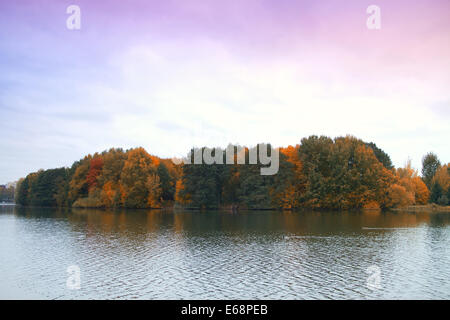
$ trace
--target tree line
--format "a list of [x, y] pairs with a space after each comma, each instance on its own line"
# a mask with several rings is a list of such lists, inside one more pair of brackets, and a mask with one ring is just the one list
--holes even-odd
[[14, 200], [15, 188], [12, 186], [0, 185], [0, 202], [13, 202]]
[[[279, 174], [269, 176], [260, 174], [261, 164], [176, 164], [169, 159], [163, 159], [149, 154], [142, 148], [126, 150], [116, 148], [84, 157], [69, 168], [42, 170], [32, 173], [19, 180], [16, 190], [16, 203], [27, 206], [129, 208], [159, 208], [172, 205], [193, 208], [214, 208], [227, 207], [249, 209], [285, 209], [308, 208], [341, 210], [367, 208], [377, 208], [384, 209], [432, 202], [444, 205], [450, 204], [450, 172], [449, 165], [442, 165], [435, 154], [429, 153], [423, 159], [422, 177], [408, 163], [402, 168], [395, 168], [387, 154], [373, 143], [366, 143], [352, 136], [332, 138], [324, 136], [311, 136], [301, 140], [300, 144], [279, 149]], [[248, 148], [244, 148], [245, 154], [248, 160]]]

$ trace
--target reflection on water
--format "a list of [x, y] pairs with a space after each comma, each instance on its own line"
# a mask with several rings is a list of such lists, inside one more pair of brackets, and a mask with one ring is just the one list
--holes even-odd
[[[301, 212], [242, 212], [238, 214], [217, 211], [205, 212], [183, 211], [141, 211], [65, 210], [0, 207], [0, 298], [91, 299], [342, 299], [450, 299], [450, 214], [368, 213]], [[70, 290], [65, 286], [68, 276], [67, 267], [71, 265], [78, 265], [81, 271], [81, 290]], [[369, 266], [378, 266], [380, 271], [380, 290], [367, 287]]]

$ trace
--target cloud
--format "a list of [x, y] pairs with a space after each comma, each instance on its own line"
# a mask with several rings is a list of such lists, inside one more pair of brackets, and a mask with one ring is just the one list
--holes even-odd
[[[300, 8], [299, 16], [287, 6], [258, 1], [244, 4], [228, 3], [201, 5], [197, 2], [187, 2], [181, 7], [172, 2], [153, 8], [142, 1], [140, 12], [112, 5], [110, 12], [103, 6], [96, 11], [85, 2], [82, 11], [87, 20], [81, 33], [69, 33], [56, 27], [60, 21], [64, 27], [64, 16], [56, 20], [63, 5], [51, 10], [50, 19], [35, 24], [31, 18], [16, 30], [7, 24], [13, 21], [0, 22], [2, 38], [0, 68], [0, 126], [2, 130], [0, 172], [0, 182], [14, 180], [34, 170], [69, 165], [86, 154], [110, 148], [144, 146], [149, 152], [163, 157], [182, 156], [193, 146], [226, 146], [229, 142], [244, 145], [270, 142], [277, 146], [299, 143], [302, 137], [317, 133], [332, 136], [352, 134], [367, 141], [373, 141], [391, 155], [397, 167], [410, 157], [418, 169], [423, 154], [432, 150], [445, 162], [450, 158], [447, 141], [450, 131], [448, 124], [450, 79], [447, 71], [450, 67], [449, 48], [445, 44], [448, 27], [437, 7], [421, 11], [435, 20], [421, 20], [409, 30], [402, 17], [415, 17], [417, 10], [384, 6], [384, 22], [380, 33], [369, 33], [365, 28], [365, 7], [359, 15], [359, 5], [342, 13], [329, 6], [312, 5]], [[13, 13], [22, 21], [32, 10], [19, 7]]]

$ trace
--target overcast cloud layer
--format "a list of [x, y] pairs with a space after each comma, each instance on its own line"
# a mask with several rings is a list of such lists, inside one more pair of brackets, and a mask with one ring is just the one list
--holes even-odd
[[[390, 154], [395, 166], [401, 166], [410, 158], [418, 170], [422, 156], [429, 151], [437, 153], [443, 163], [450, 161], [449, 139], [450, 133], [450, 1], [331, 1], [277, 1], [273, 0], [221, 1], [178, 0], [174, 1], [109, 1], [91, 0], [25, 1], [0, 1], [0, 183], [16, 180], [32, 171], [70, 165], [87, 154], [113, 147], [129, 148], [143, 145], [150, 153], [163, 157], [182, 156], [193, 146], [226, 146], [229, 142], [248, 146], [267, 141], [279, 147], [299, 143], [301, 138], [312, 134], [334, 136], [350, 134], [375, 143]], [[71, 4], [80, 5], [82, 17], [81, 30], [68, 30], [66, 8]], [[371, 3], [381, 7], [381, 30], [368, 30], [366, 9]]]

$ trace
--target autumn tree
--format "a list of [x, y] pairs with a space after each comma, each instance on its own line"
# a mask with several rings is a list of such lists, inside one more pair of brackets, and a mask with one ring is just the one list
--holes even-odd
[[89, 155], [82, 160], [73, 164], [71, 170], [73, 173], [69, 185], [69, 192], [68, 196], [70, 204], [73, 204], [77, 199], [89, 196], [88, 195], [88, 186], [86, 178], [89, 171], [90, 161], [92, 157]]
[[302, 205], [306, 207], [319, 208], [324, 206], [324, 200], [331, 191], [329, 188], [329, 184], [332, 176], [330, 159], [333, 151], [333, 139], [323, 136], [309, 136], [311, 137], [301, 139], [301, 144], [299, 150], [299, 158], [303, 165], [303, 171], [307, 181], [305, 193], [301, 196]]
[[[250, 150], [259, 157], [258, 146], [253, 150], [234, 146], [234, 150], [244, 156], [246, 165], [225, 163], [227, 155], [223, 154], [223, 164], [175, 164], [169, 159], [161, 159], [148, 153], [142, 147], [125, 151], [114, 148], [99, 154], [89, 155], [67, 168], [43, 170], [29, 174], [18, 182], [15, 199], [17, 203], [23, 205], [54, 206], [155, 208], [162, 206], [164, 201], [173, 201], [184, 206], [199, 208], [216, 208], [229, 205], [252, 209], [293, 209], [302, 207], [332, 209], [387, 208], [427, 203], [428, 199], [433, 202], [443, 204], [448, 203], [450, 196], [449, 165], [440, 166], [437, 156], [431, 153], [423, 158], [423, 180], [411, 166], [410, 161], [403, 168], [393, 169], [390, 157], [373, 143], [366, 143], [352, 136], [332, 138], [324, 136], [311, 136], [301, 140], [301, 144], [279, 149], [279, 172], [275, 175], [261, 175], [261, 162], [257, 158], [257, 164], [250, 164]], [[431, 195], [425, 181], [432, 185]], [[203, 149], [190, 151], [192, 156], [194, 151], [204, 153]], [[6, 192], [3, 187], [0, 196]]]
[[415, 199], [413, 193], [409, 192], [408, 191], [404, 186], [395, 183], [393, 184], [392, 184], [389, 190], [389, 203], [388, 207], [399, 207], [399, 208], [408, 206], [414, 203]]
[[93, 157], [90, 161], [89, 168], [88, 172], [86, 176], [86, 181], [88, 189], [88, 191], [90, 191], [97, 186], [98, 182], [97, 183], [97, 178], [101, 172], [104, 162], [103, 164], [103, 159], [99, 156], [98, 155]]
[[274, 178], [274, 182], [270, 189], [270, 193], [272, 198], [272, 202], [276, 208], [287, 209], [300, 208], [300, 199], [306, 188], [306, 179], [303, 173], [303, 167], [299, 157], [299, 145], [279, 149], [280, 157], [279, 173]]
[[450, 177], [449, 170], [450, 166], [449, 164], [441, 166], [437, 169], [431, 181], [432, 185], [436, 183], [438, 183], [441, 187], [442, 188], [444, 193], [446, 193], [450, 186]]
[[159, 175], [155, 174], [150, 174], [147, 178], [146, 185], [148, 192], [148, 199], [147, 201], [148, 207], [153, 208], [159, 208], [161, 207], [163, 191]]
[[430, 196], [430, 192], [427, 187], [426, 185], [421, 178], [417, 176], [412, 179], [413, 183], [414, 183], [415, 193], [415, 204], [421, 205], [425, 205], [428, 201]]
[[450, 185], [450, 176], [449, 172], [450, 164], [446, 164], [437, 168], [431, 180], [432, 190], [431, 188], [430, 202], [435, 203], [442, 205], [447, 205], [449, 201], [448, 193], [449, 195]]
[[101, 189], [100, 196], [103, 206], [108, 207], [117, 207], [121, 206], [121, 194], [120, 178], [121, 174], [127, 155], [122, 149], [111, 148], [111, 149], [107, 151], [102, 153], [103, 165], [101, 172], [97, 179], [99, 188]]
[[299, 152], [305, 176], [307, 180], [305, 193], [303, 197], [304, 205], [308, 207], [338, 209], [361, 208], [368, 204], [376, 203], [380, 207], [385, 207], [389, 204], [387, 197], [393, 178], [392, 173], [381, 164], [375, 156], [372, 149], [366, 146], [362, 141], [351, 136], [340, 137], [333, 140], [327, 137], [312, 136], [302, 140]]
[[184, 186], [183, 181], [180, 177], [180, 179], [176, 181], [175, 201], [179, 204], [186, 206], [190, 203], [190, 195], [186, 192]]
[[[149, 191], [147, 188], [147, 183], [149, 175], [156, 174], [156, 167], [150, 155], [142, 148], [138, 148], [127, 151], [127, 158], [124, 163], [120, 178], [120, 182], [122, 189], [122, 202], [124, 206], [134, 208], [144, 208], [148, 206]], [[155, 196], [150, 194], [151, 197]]]

